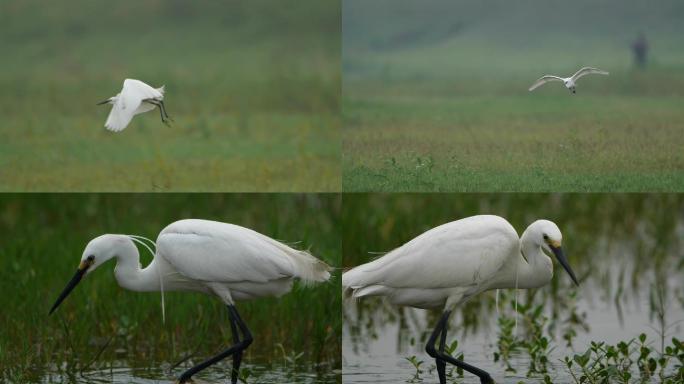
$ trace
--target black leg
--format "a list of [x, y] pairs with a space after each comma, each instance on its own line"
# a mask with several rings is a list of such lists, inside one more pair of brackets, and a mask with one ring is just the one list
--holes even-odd
[[165, 117], [164, 117], [162, 109], [160, 105], [155, 103], [152, 104], [158, 105], [157, 106], [160, 112], [160, 116], [163, 123], [166, 124]]
[[179, 377], [178, 382], [183, 383], [187, 382], [193, 375], [222, 360], [229, 356], [243, 351], [252, 343], [253, 339], [249, 330], [240, 317], [234, 306], [230, 305], [228, 307], [231, 323], [235, 322], [235, 323], [241, 332], [243, 337], [242, 340], [236, 343], [220, 353], [195, 366], [192, 367], [186, 371]]
[[159, 100], [159, 102], [161, 106], [161, 108], [167, 120], [174, 121], [170, 117], [166, 111], [165, 106], [163, 100]]
[[[239, 351], [233, 354], [233, 364], [231, 376], [231, 384], [237, 384], [239, 374], [239, 370], [242, 358], [243, 351]], [[234, 316], [230, 316], [231, 320], [231, 329], [233, 337], [233, 343], [236, 344], [240, 343], [240, 338], [237, 327], [236, 321]]]
[[[444, 360], [440, 359], [436, 359], [437, 369], [440, 383], [446, 383], [446, 364]], [[441, 328], [440, 333], [440, 341], [439, 352], [443, 355], [444, 351], [446, 340], [446, 329], [448, 323], [444, 322]]]
[[162, 102], [155, 99], [147, 99], [143, 100], [143, 101], [154, 105], [158, 107], [160, 112], [161, 121], [166, 125], [169, 126], [169, 119], [164, 108], [163, 109], [163, 104]]
[[[435, 349], [435, 344], [438, 335], [442, 334], [442, 340], [445, 340], [448, 321], [451, 311], [445, 311], [430, 337], [426, 346], [426, 353], [437, 360], [439, 371], [439, 361], [447, 362], [475, 375], [479, 377], [482, 384], [492, 384], [494, 382], [490, 375], [485, 371], [456, 359], [449, 355], [443, 352], [443, 348], [440, 347], [439, 351]], [[443, 380], [440, 376], [440, 384], [446, 384], [446, 378]]]

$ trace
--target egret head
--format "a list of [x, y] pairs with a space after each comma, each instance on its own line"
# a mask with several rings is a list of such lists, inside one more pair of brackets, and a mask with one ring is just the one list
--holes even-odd
[[548, 254], [554, 256], [569, 275], [575, 284], [579, 285], [578, 281], [565, 256], [561, 245], [562, 243], [562, 235], [560, 230], [555, 223], [547, 220], [539, 220], [530, 225], [530, 229], [533, 229], [533, 240]]
[[90, 241], [84, 251], [80, 262], [76, 272], [72, 278], [68, 283], [50, 310], [50, 314], [54, 311], [76, 286], [84, 276], [90, 273], [104, 263], [130, 247], [135, 248], [135, 246], [128, 236], [122, 235], [102, 235]]

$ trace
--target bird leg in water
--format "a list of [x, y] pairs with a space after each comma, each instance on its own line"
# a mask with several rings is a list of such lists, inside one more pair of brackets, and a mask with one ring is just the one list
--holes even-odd
[[[482, 384], [490, 384], [494, 382], [490, 375], [485, 371], [454, 358], [444, 352], [444, 348], [449, 317], [452, 312], [447, 310], [443, 314], [428, 341], [426, 347], [426, 352], [432, 357], [436, 359], [437, 368], [440, 381], [440, 384], [446, 384], [445, 365], [447, 362], [475, 375], [479, 377]], [[435, 344], [438, 338], [441, 334], [439, 351], [435, 349]]]
[[[446, 374], [445, 370], [446, 366], [446, 362], [440, 359], [436, 359], [437, 369], [440, 383], [446, 383]], [[443, 324], [442, 327], [443, 331], [441, 333], [440, 337], [440, 341], [439, 352], [443, 355], [444, 351], [446, 340], [446, 333], [445, 329], [447, 324]], [[442, 322], [442, 320], [439, 321]]]
[[[237, 342], [222, 352], [191, 368], [186, 371], [179, 377], [178, 382], [183, 383], [189, 381], [192, 376], [198, 372], [222, 360], [231, 355], [239, 354], [238, 365], [241, 360], [241, 354], [253, 341], [252, 335], [247, 327], [240, 317], [236, 309], [233, 305], [228, 305], [229, 315], [232, 324], [233, 322], [238, 326], [234, 328], [231, 325], [231, 330], [237, 330], [238, 327], [242, 335], [242, 340]], [[234, 384], [238, 374], [234, 373], [233, 379]], [[237, 373], [237, 368], [233, 367], [233, 371]], [[234, 332], [234, 340], [236, 334]]]
[[[239, 374], [239, 370], [242, 359], [243, 351], [241, 350], [233, 354], [233, 364], [231, 376], [231, 384], [237, 384]], [[233, 344], [240, 344], [240, 338], [237, 327], [236, 318], [239, 318], [239, 314], [234, 309], [234, 307], [229, 307], [229, 311], [234, 311], [234, 316], [230, 316], [231, 322], [231, 329], [233, 337]]]

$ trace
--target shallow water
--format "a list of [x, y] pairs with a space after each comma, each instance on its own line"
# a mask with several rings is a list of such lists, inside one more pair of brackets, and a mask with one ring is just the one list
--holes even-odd
[[[543, 331], [555, 337], [551, 340], [552, 350], [549, 355], [549, 375], [554, 382], [564, 383], [573, 382], [561, 358], [586, 351], [591, 341], [602, 341], [612, 344], [633, 339], [645, 333], [655, 351], [660, 351], [660, 325], [651, 304], [656, 282], [665, 282], [667, 297], [665, 303], [666, 345], [674, 335], [681, 339], [684, 334], [684, 282], [681, 278], [681, 252], [678, 247], [682, 234], [681, 219], [670, 244], [661, 244], [659, 250], [667, 255], [657, 261], [643, 258], [651, 256], [648, 245], [657, 241], [648, 236], [610, 241], [606, 238], [598, 239], [596, 243], [604, 245], [588, 248], [594, 253], [591, 267], [585, 269], [587, 277], [577, 289], [577, 299], [573, 301], [574, 309], [568, 308], [567, 293], [573, 290], [568, 277], [556, 264], [553, 278], [563, 280], [553, 289], [550, 285], [537, 290], [535, 300], [544, 304], [544, 315], [552, 319], [553, 310], [557, 313], [555, 329], [549, 331], [549, 323]], [[358, 302], [346, 301], [344, 309], [345, 319], [343, 330], [343, 383], [438, 382], [434, 361], [424, 352], [424, 345], [440, 313], [410, 308], [394, 308], [376, 297]], [[524, 352], [513, 356], [511, 363], [516, 372], [505, 372], [505, 365], [494, 360], [499, 330], [494, 302], [495, 293], [491, 291], [471, 300], [492, 303], [455, 311], [450, 320], [447, 342], [459, 340], [457, 352], [464, 352], [466, 361], [489, 372], [497, 383], [540, 382], [540, 375], [528, 379], [529, 356]], [[577, 333], [570, 349], [561, 336], [561, 329], [567, 326], [567, 319], [572, 314], [579, 315], [588, 329], [578, 326], [573, 327]], [[420, 377], [415, 377], [416, 369], [405, 359], [413, 355], [423, 362]], [[464, 383], [479, 383], [477, 377], [466, 372], [455, 381]], [[512, 308], [499, 303], [502, 312], [511, 317], [515, 315]], [[527, 293], [521, 290], [518, 294], [519, 303], [525, 302]], [[524, 326], [519, 324], [516, 335], [524, 337]], [[509, 299], [515, 290], [508, 290]], [[468, 323], [463, 325], [464, 314]]]
[[[176, 377], [182, 373], [182, 369], [176, 369], [170, 372], [168, 368], [159, 367], [143, 368], [134, 368], [126, 367], [124, 362], [114, 362], [110, 365], [115, 368], [98, 369], [72, 375], [56, 373], [48, 373], [41, 378], [40, 383], [122, 383], [145, 384], [160, 384], [175, 383]], [[252, 365], [243, 363], [241, 369], [246, 367], [251, 373], [247, 383], [288, 383], [325, 384], [339, 383], [340, 372], [324, 370], [320, 373], [303, 371], [287, 366], [267, 366]], [[223, 362], [192, 377], [193, 381], [198, 384], [207, 383], [230, 383], [230, 363]]]

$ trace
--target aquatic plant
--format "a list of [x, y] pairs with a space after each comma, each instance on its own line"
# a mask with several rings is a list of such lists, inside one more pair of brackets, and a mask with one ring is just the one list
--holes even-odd
[[410, 379], [406, 381], [410, 383], [421, 381], [420, 374], [424, 372], [420, 369], [420, 366], [425, 362], [421, 360], [420, 360], [414, 355], [404, 358], [411, 363], [415, 370], [414, 376]]
[[[459, 341], [455, 340], [445, 345], [445, 352], [450, 355], [457, 359], [462, 361], [464, 358], [464, 352], [457, 354], [456, 353], [458, 346], [458, 342]], [[447, 373], [447, 377], [453, 377], [455, 370], [457, 377], [463, 377], [464, 373], [462, 368], [453, 366], [451, 368]]]
[[647, 336], [642, 333], [638, 338], [627, 341], [622, 341], [613, 346], [603, 342], [592, 342], [590, 347], [583, 353], [576, 354], [571, 357], [566, 356], [563, 360], [568, 371], [575, 383], [605, 383], [610, 382], [629, 383], [635, 380], [644, 381], [658, 379], [663, 383], [684, 383], [684, 344], [674, 336], [671, 345], [666, 346], [664, 353], [658, 354], [647, 342]]

